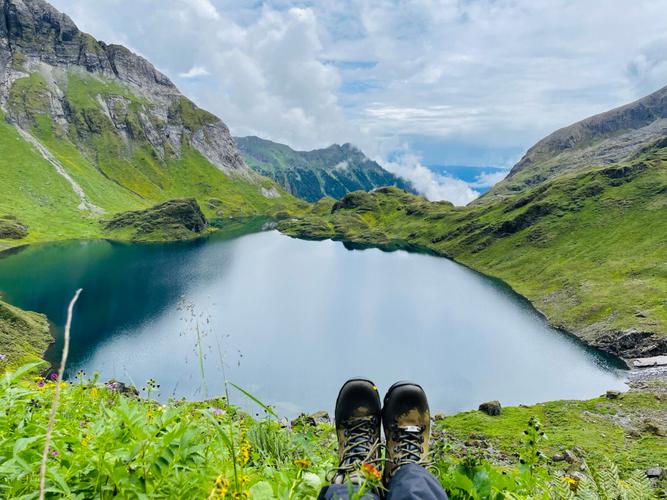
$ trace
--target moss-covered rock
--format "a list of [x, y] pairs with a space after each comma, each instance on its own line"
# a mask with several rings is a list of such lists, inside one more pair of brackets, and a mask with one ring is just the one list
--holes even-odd
[[49, 331], [49, 325], [45, 315], [21, 310], [4, 302], [0, 301], [0, 372], [7, 368], [19, 366], [20, 364], [40, 358], [53, 339]]
[[28, 226], [24, 224], [12, 215], [7, 215], [3, 216], [0, 216], [0, 239], [10, 239], [17, 240], [25, 238], [28, 234]]
[[201, 234], [208, 226], [208, 221], [194, 198], [170, 200], [145, 210], [124, 212], [116, 215], [111, 219], [103, 222], [106, 230], [113, 231], [129, 231], [133, 233], [133, 239], [187, 239]]

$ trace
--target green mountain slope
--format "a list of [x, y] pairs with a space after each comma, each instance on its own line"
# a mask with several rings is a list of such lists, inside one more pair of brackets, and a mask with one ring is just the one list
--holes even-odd
[[0, 0], [0, 144], [0, 217], [11, 216], [27, 228], [27, 235], [0, 231], [0, 247], [38, 241], [77, 237], [94, 237], [106, 234], [102, 221], [111, 218], [115, 213], [148, 207], [172, 198], [195, 198], [210, 219], [273, 213], [294, 207], [299, 203], [270, 180], [254, 173], [242, 160], [224, 123], [212, 114], [200, 109], [181, 94], [175, 86], [149, 63], [120, 46], [107, 45], [78, 30], [69, 18], [41, 0]]
[[541, 140], [528, 150], [518, 163], [514, 166], [505, 180], [492, 188], [489, 192], [476, 201], [476, 203], [490, 202], [495, 198], [513, 194], [528, 186], [533, 186], [550, 179], [574, 172], [584, 171], [594, 166], [611, 165], [628, 159], [642, 149], [652, 147], [656, 141], [667, 138], [667, 86], [655, 92], [633, 102], [583, 120], [558, 130]]
[[570, 170], [514, 191], [514, 180], [503, 181], [483, 202], [457, 208], [446, 202], [433, 203], [395, 189], [385, 189], [372, 193], [351, 193], [339, 202], [321, 202], [312, 209], [310, 216], [281, 223], [281, 230], [294, 236], [341, 239], [363, 245], [422, 248], [447, 256], [484, 273], [502, 279], [532, 302], [555, 325], [574, 333], [591, 345], [627, 359], [667, 354], [667, 224], [667, 146], [663, 137], [657, 136], [649, 146], [642, 145], [624, 160], [604, 166], [593, 165]]
[[385, 170], [377, 163], [366, 157], [361, 151], [350, 144], [339, 145], [335, 144], [327, 148], [309, 151], [296, 151], [288, 146], [252, 136], [234, 139], [247, 164], [258, 173], [272, 178], [292, 194], [308, 201], [313, 202], [325, 197], [338, 199], [351, 192], [360, 190], [369, 191], [379, 187], [396, 186], [414, 193], [409, 182]]

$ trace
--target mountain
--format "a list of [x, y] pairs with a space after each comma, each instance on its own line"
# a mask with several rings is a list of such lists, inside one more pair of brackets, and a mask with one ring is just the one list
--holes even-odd
[[582, 171], [592, 167], [614, 164], [627, 159], [642, 150], [667, 137], [667, 86], [647, 96], [625, 105], [591, 117], [555, 131], [531, 147], [510, 172], [505, 182], [500, 183], [493, 188], [486, 197], [482, 197], [479, 201], [484, 202], [496, 196], [502, 196], [565, 174]]
[[106, 233], [105, 225], [98, 223], [119, 212], [144, 209], [172, 198], [194, 198], [210, 218], [275, 212], [294, 205], [296, 201], [273, 182], [257, 174], [244, 163], [224, 123], [183, 96], [171, 81], [147, 61], [119, 45], [106, 44], [79, 30], [71, 19], [42, 0], [0, 0], [0, 150], [0, 219], [0, 247], [24, 242], [76, 237], [95, 237]]
[[290, 235], [314, 238], [336, 238], [353, 245], [424, 249], [453, 259], [490, 276], [501, 279], [526, 298], [554, 325], [572, 333], [588, 344], [613, 355], [628, 359], [667, 355], [667, 223], [667, 131], [664, 117], [666, 88], [639, 101], [579, 122], [556, 132], [533, 146], [507, 177], [470, 206], [456, 207], [447, 202], [432, 202], [391, 188], [369, 193], [350, 193], [337, 203], [322, 201], [311, 209], [311, 214], [280, 223], [280, 229]]
[[358, 149], [350, 144], [333, 145], [323, 149], [308, 151], [296, 151], [288, 146], [257, 137], [251, 136], [234, 139], [247, 164], [258, 173], [272, 178], [292, 194], [308, 201], [313, 202], [327, 196], [338, 199], [350, 192], [359, 190], [368, 191], [385, 186], [395, 186], [411, 192], [415, 192], [409, 182], [385, 170], [376, 162], [369, 159]]

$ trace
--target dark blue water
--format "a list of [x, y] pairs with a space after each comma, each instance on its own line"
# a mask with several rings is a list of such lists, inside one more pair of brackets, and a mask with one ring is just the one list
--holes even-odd
[[[68, 300], [78, 286], [85, 289], [76, 308], [70, 356], [70, 374], [80, 369], [136, 383], [140, 388], [151, 376], [160, 382], [162, 399], [170, 395], [197, 398], [223, 394], [223, 365], [229, 378], [288, 416], [303, 410], [331, 409], [339, 385], [351, 375], [371, 376], [382, 389], [399, 379], [412, 379], [424, 384], [434, 410], [454, 411], [472, 408], [485, 400], [498, 399], [505, 404], [529, 403], [560, 398], [587, 398], [624, 385], [624, 376], [604, 359], [567, 336], [548, 327], [533, 309], [504, 287], [446, 259], [403, 252], [385, 253], [378, 250], [351, 251], [335, 241], [309, 242], [292, 239], [271, 231], [230, 239], [218, 237], [193, 242], [162, 244], [127, 244], [102, 241], [57, 243], [31, 247], [0, 259], [0, 289], [10, 303], [47, 314], [60, 337]], [[197, 331], [200, 335], [206, 383], [200, 376]], [[60, 340], [49, 355], [57, 359]]]

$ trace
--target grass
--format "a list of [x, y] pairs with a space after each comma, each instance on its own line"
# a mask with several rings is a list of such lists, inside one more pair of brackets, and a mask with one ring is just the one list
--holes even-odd
[[[664, 337], [667, 331], [667, 228], [662, 222], [667, 215], [667, 149], [657, 149], [625, 164], [594, 168], [584, 172], [560, 177], [499, 201], [455, 207], [446, 202], [430, 202], [394, 189], [385, 189], [372, 193], [352, 193], [337, 204], [326, 200], [306, 216], [282, 222], [279, 229], [290, 235], [309, 238], [332, 238], [346, 240], [362, 246], [383, 246], [387, 248], [417, 248], [450, 257], [485, 274], [499, 278], [533, 303], [553, 324], [576, 334], [588, 342], [614, 353], [616, 332], [632, 329]], [[617, 354], [637, 355], [631, 346], [625, 351], [619, 348]]]
[[[504, 408], [500, 417], [491, 417], [478, 411], [463, 413], [447, 418], [437, 426], [449, 436], [460, 442], [485, 436], [492, 446], [510, 458], [516, 451], [516, 435], [520, 434], [531, 417], [536, 415], [547, 430], [548, 438], [541, 449], [549, 456], [568, 450], [580, 449], [590, 463], [601, 463], [610, 458], [624, 471], [654, 467], [667, 463], [667, 449], [664, 445], [666, 437], [658, 435], [648, 429], [646, 421], [664, 422], [667, 417], [667, 402], [660, 393], [631, 391], [616, 399], [602, 397], [585, 401], [554, 401], [528, 407], [516, 407]], [[561, 462], [560, 467], [569, 467], [568, 462]]]
[[0, 301], [0, 371], [15, 368], [23, 364], [40, 359], [48, 346], [53, 340], [50, 334], [48, 321], [44, 315], [33, 312], [27, 312]]
[[[7, 372], [0, 381], [0, 496], [15, 498], [29, 496], [37, 490], [39, 466], [50, 407], [56, 384], [61, 383], [61, 396], [47, 465], [46, 488], [47, 497], [98, 498], [248, 498], [315, 498], [332, 468], [336, 466], [336, 439], [332, 424], [299, 424], [289, 430], [268, 414], [263, 420], [250, 417], [224, 397], [203, 402], [169, 401], [163, 404], [153, 400], [151, 391], [143, 398], [123, 394], [118, 385], [100, 383], [95, 374], [89, 379], [81, 373], [70, 383], [53, 381], [25, 367], [13, 373]], [[452, 498], [568, 498], [570, 482], [582, 490], [592, 487], [590, 478], [604, 470], [613, 479], [616, 468], [608, 463], [615, 458], [594, 435], [602, 430], [610, 435], [618, 432], [614, 421], [603, 419], [600, 427], [576, 430], [572, 436], [563, 434], [564, 421], [588, 418], [583, 410], [593, 408], [601, 411], [598, 400], [575, 404], [557, 401], [546, 406], [504, 409], [504, 415], [495, 419], [475, 412], [449, 417], [438, 425], [452, 434], [482, 429], [516, 457], [501, 466], [479, 456], [478, 450], [469, 449], [465, 455], [457, 452], [451, 439], [436, 431], [434, 446], [435, 474]], [[543, 423], [551, 444], [567, 446], [573, 438], [590, 457], [584, 475], [564, 476], [538, 452], [544, 443], [538, 421], [529, 417], [536, 414], [551, 421]], [[648, 461], [630, 447], [613, 486], [634, 491], [634, 498], [651, 498], [655, 493], [641, 475], [629, 472]], [[665, 464], [667, 450], [655, 446], [653, 460]], [[635, 396], [653, 409], [650, 394]], [[607, 403], [609, 411], [622, 409], [622, 401]], [[665, 400], [659, 406], [665, 411]]]

